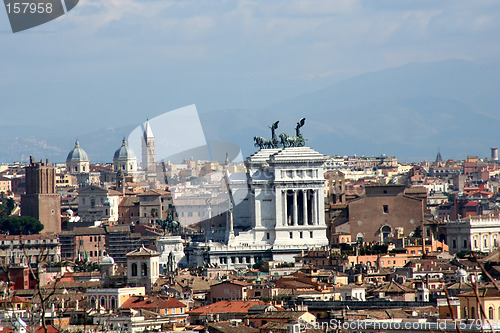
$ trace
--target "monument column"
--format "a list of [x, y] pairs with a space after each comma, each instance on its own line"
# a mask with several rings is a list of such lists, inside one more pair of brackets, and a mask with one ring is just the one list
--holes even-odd
[[282, 190], [282, 207], [283, 217], [282, 224], [283, 226], [287, 226], [288, 219], [287, 204], [287, 195], [286, 190]]
[[297, 202], [298, 190], [293, 190], [293, 225], [298, 225], [298, 204]]
[[303, 196], [303, 225], [308, 225], [308, 221], [307, 216], [308, 218], [307, 210], [308, 212], [307, 201], [307, 190], [302, 190]]
[[318, 224], [317, 221], [317, 200], [316, 196], [317, 196], [316, 190], [312, 190], [312, 196], [311, 200], [312, 210], [312, 216], [313, 222], [312, 220], [312, 225], [314, 225]]

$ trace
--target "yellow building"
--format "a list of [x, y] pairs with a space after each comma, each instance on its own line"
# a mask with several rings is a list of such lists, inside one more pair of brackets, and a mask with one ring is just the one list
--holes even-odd
[[[500, 320], [500, 291], [493, 286], [485, 286], [478, 288], [478, 297], [474, 291], [463, 293], [458, 295], [460, 302], [460, 307], [458, 315], [460, 319], [485, 319], [481, 309], [482, 308], [488, 319], [496, 320]], [[478, 299], [479, 297], [479, 306], [478, 306]]]

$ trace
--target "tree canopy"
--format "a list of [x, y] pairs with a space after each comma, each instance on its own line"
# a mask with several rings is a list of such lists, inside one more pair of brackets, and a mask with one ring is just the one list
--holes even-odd
[[11, 235], [18, 235], [22, 233], [24, 235], [33, 234], [37, 234], [42, 231], [44, 227], [42, 223], [36, 219], [32, 217], [28, 216], [10, 216], [5, 218], [0, 218], [0, 229], [3, 232], [7, 232]]

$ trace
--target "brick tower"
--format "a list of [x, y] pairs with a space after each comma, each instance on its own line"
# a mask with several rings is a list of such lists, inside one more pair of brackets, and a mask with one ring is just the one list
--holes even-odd
[[30, 157], [30, 165], [25, 168], [26, 182], [26, 194], [21, 195], [21, 215], [26, 216], [31, 216], [39, 220], [44, 226], [42, 233], [59, 233], [61, 230], [61, 209], [60, 194], [56, 194], [55, 167], [49, 164], [48, 160], [44, 163], [41, 161], [36, 163], [31, 155]]

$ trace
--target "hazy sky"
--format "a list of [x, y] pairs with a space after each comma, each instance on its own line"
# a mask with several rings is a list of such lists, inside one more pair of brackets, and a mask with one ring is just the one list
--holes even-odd
[[49, 129], [75, 132], [138, 123], [174, 108], [195, 104], [200, 113], [227, 108], [259, 108], [319, 88], [357, 74], [415, 62], [427, 62], [452, 58], [471, 60], [500, 57], [500, 1], [354, 1], [314, 0], [244, 1], [82, 0], [74, 10], [56, 20], [25, 32], [12, 34], [5, 11], [0, 10], [0, 88], [2, 124], [42, 125]]

